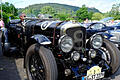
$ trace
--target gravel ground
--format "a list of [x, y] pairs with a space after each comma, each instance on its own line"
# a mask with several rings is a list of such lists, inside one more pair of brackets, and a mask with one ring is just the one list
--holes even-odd
[[[27, 78], [26, 73], [24, 68], [23, 70], [23, 58], [10, 58], [2, 56], [0, 56], [0, 80], [27, 80]], [[113, 78], [107, 79], [103, 79], [106, 80], [120, 80], [120, 69], [119, 69], [116, 74], [111, 77]]]
[[4, 57], [5, 56], [0, 56], [0, 80], [27, 80], [26, 74], [24, 69], [23, 68], [23, 58], [17, 58], [19, 59]]

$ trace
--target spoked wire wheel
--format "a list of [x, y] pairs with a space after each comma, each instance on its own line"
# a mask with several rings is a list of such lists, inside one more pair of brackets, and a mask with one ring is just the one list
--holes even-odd
[[[25, 59], [25, 63], [26, 69], [28, 80], [57, 80], [58, 75], [57, 66], [55, 59], [52, 52], [48, 49], [42, 46], [38, 46], [38, 44], [34, 44], [32, 45], [31, 45], [27, 51], [26, 57]], [[37, 48], [37, 52], [36, 50]]]
[[31, 75], [32, 79], [35, 80], [45, 80], [45, 71], [43, 63], [38, 54], [33, 54], [30, 59], [29, 64], [29, 68]]

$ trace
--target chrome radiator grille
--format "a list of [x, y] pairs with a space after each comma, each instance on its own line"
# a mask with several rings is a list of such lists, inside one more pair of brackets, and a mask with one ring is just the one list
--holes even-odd
[[74, 49], [79, 51], [83, 51], [84, 50], [86, 46], [85, 47], [86, 37], [86, 28], [82, 27], [71, 27], [73, 28], [69, 28], [66, 30], [66, 34], [71, 37], [72, 37], [74, 44]]

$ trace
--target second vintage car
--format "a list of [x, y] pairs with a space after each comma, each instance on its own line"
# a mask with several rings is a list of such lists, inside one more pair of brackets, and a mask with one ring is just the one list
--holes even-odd
[[82, 24], [87, 28], [87, 32], [88, 36], [89, 37], [96, 33], [100, 33], [104, 34], [104, 37], [115, 44], [116, 44], [116, 45], [120, 50], [120, 26], [117, 25], [113, 26], [106, 26], [105, 24], [98, 22], [94, 22], [90, 23]]
[[120, 52], [116, 46], [112, 43], [103, 37], [104, 35], [101, 33], [94, 34], [89, 37], [88, 37], [87, 33], [87, 29], [80, 24], [80, 23], [73, 21], [61, 21], [49, 19], [26, 19], [26, 21], [24, 25], [20, 24], [15, 20], [10, 21], [10, 24], [8, 28], [8, 34], [9, 46], [3, 44], [5, 43], [3, 41], [2, 43], [3, 48], [9, 48], [9, 50], [2, 52], [7, 54], [12, 51], [14, 51], [11, 49], [15, 49], [24, 54], [25, 66], [27, 72], [27, 76], [29, 80], [79, 80], [91, 80], [100, 79], [106, 77], [107, 77], [113, 74], [118, 70], [120, 63]]

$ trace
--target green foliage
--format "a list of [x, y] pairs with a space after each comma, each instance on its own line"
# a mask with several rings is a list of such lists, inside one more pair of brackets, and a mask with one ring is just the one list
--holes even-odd
[[54, 8], [53, 8], [50, 6], [44, 6], [43, 8], [42, 6], [40, 13], [45, 14], [55, 14], [55, 12]]
[[10, 19], [18, 19], [18, 16], [14, 16], [13, 14], [6, 14], [10, 17], [12, 18]]
[[[6, 3], [2, 4], [2, 11], [8, 14], [12, 14], [16, 16], [18, 15], [17, 12], [18, 11], [13, 4], [9, 4], [8, 2], [4, 2]], [[1, 8], [1, 4], [0, 6]]]
[[88, 19], [92, 19], [92, 17], [94, 13], [94, 11], [93, 13], [92, 11], [88, 13], [88, 17], [89, 15]]
[[94, 8], [88, 8], [88, 12], [95, 12], [93, 13], [97, 12], [101, 13], [99, 10], [93, 7]]
[[[2, 13], [3, 15], [3, 20], [5, 24], [7, 24], [9, 20], [9, 16], [4, 12]], [[1, 11], [0, 13], [1, 14]], [[1, 19], [1, 16], [0, 17]]]
[[88, 12], [88, 9], [84, 4], [81, 9], [80, 7], [80, 9], [76, 11], [77, 20], [81, 22], [86, 19], [86, 18], [91, 19], [93, 12]]
[[103, 13], [104, 18], [109, 17], [110, 17], [109, 14], [109, 12], [105, 12], [107, 13]]
[[103, 14], [96, 12], [98, 13], [94, 13], [92, 17], [92, 20], [100, 20], [104, 18]]
[[115, 16], [111, 16], [114, 17], [115, 20], [120, 20], [120, 15], [115, 15], [117, 16], [113, 15]]
[[[4, 2], [6, 3], [2, 3], [2, 9], [3, 20], [5, 23], [6, 25], [8, 23], [9, 19], [10, 16], [11, 18], [12, 19], [18, 18], [15, 16], [19, 15], [17, 13], [17, 9], [15, 8], [13, 4], [9, 4], [8, 2]], [[0, 13], [1, 14], [1, 10]], [[0, 16], [1, 19], [1, 15]], [[0, 6], [1, 7], [1, 4]], [[1, 8], [0, 8], [0, 9], [1, 9]]]
[[120, 20], [120, 3], [116, 3], [118, 4], [113, 4], [111, 11], [109, 12], [109, 16], [112, 17], [114, 17], [115, 20], [118, 20], [116, 19]]
[[69, 15], [71, 14], [58, 14], [57, 13], [56, 18], [58, 18], [63, 21], [66, 20], [73, 20], [73, 18]]
[[[18, 14], [23, 12], [27, 14], [31, 14], [29, 11], [30, 8], [32, 10], [32, 14], [36, 15], [36, 16], [40, 13], [42, 8], [48, 6], [52, 7], [54, 10], [56, 15], [57, 14], [69, 14], [73, 16], [77, 13], [75, 13], [79, 8], [79, 7], [62, 4], [54, 3], [45, 3], [43, 4], [36, 4], [29, 6], [25, 8], [21, 8], [18, 10]], [[88, 11], [91, 12], [100, 12], [100, 11], [94, 8], [88, 8]]]

